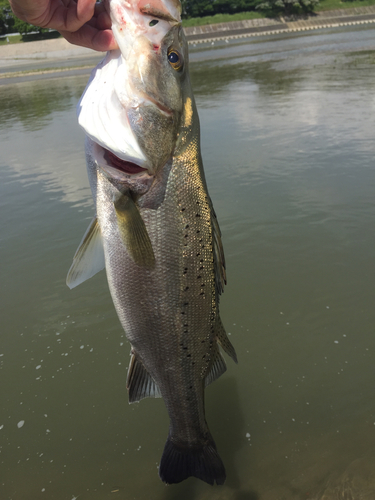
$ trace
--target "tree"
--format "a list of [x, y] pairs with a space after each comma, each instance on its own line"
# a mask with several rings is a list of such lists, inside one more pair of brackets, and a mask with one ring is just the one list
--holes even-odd
[[256, 9], [264, 11], [289, 15], [294, 14], [298, 14], [312, 12], [319, 2], [319, 0], [262, 0], [256, 7]]
[[14, 17], [12, 12], [8, 1], [6, 0], [0, 0], [0, 35], [4, 35], [13, 31], [14, 27]]
[[41, 33], [44, 31], [48, 31], [48, 30], [41, 28], [35, 26], [25, 22], [15, 17], [14, 20], [14, 30], [22, 35], [24, 35], [35, 32]]

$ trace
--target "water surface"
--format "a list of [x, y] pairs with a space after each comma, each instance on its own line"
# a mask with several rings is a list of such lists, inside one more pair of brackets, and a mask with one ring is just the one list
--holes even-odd
[[253, 39], [193, 48], [191, 72], [201, 120], [203, 157], [210, 191], [221, 226], [227, 261], [228, 285], [221, 302], [221, 315], [240, 359], [237, 367], [228, 359], [228, 372], [207, 389], [207, 419], [228, 472], [226, 486], [212, 488], [193, 478], [168, 488], [158, 480], [157, 469], [169, 426], [162, 400], [147, 400], [128, 406], [125, 384], [130, 349], [115, 313], [103, 272], [70, 292], [64, 280], [77, 245], [94, 212], [84, 164], [83, 135], [76, 122], [75, 107], [88, 76], [68, 76], [2, 86], [0, 96], [1, 317], [0, 358], [0, 497], [9, 500], [133, 499], [174, 500], [299, 500], [335, 494], [344, 482], [348, 491], [351, 476], [362, 493], [375, 498], [375, 414], [373, 392], [375, 335], [374, 283], [375, 213], [374, 125], [375, 29], [350, 28]]

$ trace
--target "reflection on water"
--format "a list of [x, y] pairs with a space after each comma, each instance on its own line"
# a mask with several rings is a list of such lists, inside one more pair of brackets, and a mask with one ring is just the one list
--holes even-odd
[[76, 124], [75, 105], [85, 85], [85, 77], [69, 77], [2, 87], [0, 113], [0, 185], [2, 277], [0, 364], [0, 430], [1, 498], [14, 500], [47, 499], [83, 499], [228, 500], [331, 500], [339, 498], [374, 498], [375, 414], [373, 402], [374, 352], [373, 264], [375, 243], [373, 107], [374, 53], [368, 49], [375, 30], [351, 30], [259, 39], [250, 43], [221, 45], [192, 53], [191, 73], [201, 117], [203, 153], [209, 187], [222, 228], [227, 260], [229, 282], [221, 306], [223, 320], [240, 357], [238, 367], [228, 362], [228, 373], [207, 389], [207, 418], [227, 469], [227, 484], [214, 489], [194, 479], [167, 488], [158, 479], [157, 468], [168, 430], [166, 413], [161, 400], [147, 400], [128, 406], [125, 385], [129, 348], [111, 303], [103, 272], [71, 292], [65, 285], [65, 276], [77, 245], [92, 216], [92, 203], [84, 166], [83, 135]]
[[[81, 94], [81, 89], [76, 79], [73, 83], [71, 79], [61, 78], [47, 83], [44, 81], [37, 81], [27, 84], [20, 84], [3, 86], [0, 95], [0, 103], [1, 115], [0, 130], [7, 128], [14, 123], [21, 123], [25, 129], [31, 131], [40, 130], [47, 126], [52, 119], [52, 114], [65, 111], [75, 106]], [[88, 79], [85, 77], [82, 80], [83, 82]]]

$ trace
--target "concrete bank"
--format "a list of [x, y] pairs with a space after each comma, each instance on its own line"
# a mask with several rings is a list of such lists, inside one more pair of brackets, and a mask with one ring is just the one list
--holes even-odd
[[[375, 22], [375, 6], [320, 12], [307, 16], [301, 16], [273, 18], [265, 18], [185, 28], [185, 33], [190, 44], [194, 44], [229, 39], [282, 33], [349, 25], [371, 23]], [[64, 38], [0, 46], [0, 80], [11, 73], [20, 73], [30, 70], [37, 71], [59, 69], [59, 71], [86, 66], [94, 66], [102, 58], [103, 54], [81, 47], [69, 44]]]
[[265, 18], [232, 22], [185, 28], [185, 33], [189, 43], [201, 43], [218, 40], [238, 38], [251, 36], [268, 35], [283, 32], [292, 32], [315, 29], [320, 29], [330, 27], [370, 23], [375, 22], [375, 6], [319, 12], [311, 15], [273, 18]]

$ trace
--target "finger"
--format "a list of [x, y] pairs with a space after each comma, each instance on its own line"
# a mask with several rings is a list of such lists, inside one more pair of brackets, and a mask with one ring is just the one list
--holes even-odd
[[99, 14], [97, 18], [97, 28], [101, 30], [111, 29], [112, 23], [110, 18], [107, 12], [103, 12]]
[[99, 30], [104, 30], [111, 29], [112, 24], [110, 19], [108, 15], [104, 12], [95, 17], [91, 18], [86, 24], [90, 26]]
[[118, 48], [117, 42], [116, 41], [111, 30], [98, 30], [86, 24], [79, 30], [75, 32], [59, 31], [65, 39], [71, 43], [98, 51], [103, 52], [110, 50], [114, 50]]
[[65, 11], [65, 21], [63, 27], [63, 31], [77, 31], [87, 22], [93, 17], [95, 8], [95, 0], [79, 0], [76, 2], [71, 2]]
[[96, 2], [95, 7], [95, 11], [94, 9], [95, 14], [93, 15], [97, 16], [103, 12], [106, 12], [106, 8], [104, 2]]

